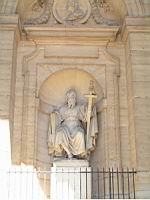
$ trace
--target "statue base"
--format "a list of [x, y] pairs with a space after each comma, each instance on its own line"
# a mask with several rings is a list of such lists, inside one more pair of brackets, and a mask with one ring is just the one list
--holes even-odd
[[80, 167], [78, 168], [83, 167], [89, 167], [89, 162], [86, 160], [85, 160], [81, 159], [83, 160], [75, 159], [74, 158], [70, 160], [69, 159], [55, 158], [53, 163], [53, 167]]
[[74, 159], [70, 160], [66, 159], [55, 159], [53, 163], [53, 167], [51, 169], [51, 199], [56, 200], [61, 200], [86, 199], [91, 199], [91, 169], [89, 166], [89, 162], [86, 160], [80, 160]]

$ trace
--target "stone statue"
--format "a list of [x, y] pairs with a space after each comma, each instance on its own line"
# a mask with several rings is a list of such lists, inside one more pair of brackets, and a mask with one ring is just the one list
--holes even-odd
[[49, 153], [54, 155], [55, 156], [68, 157], [68, 159], [77, 158], [86, 158], [88, 154], [89, 155], [91, 151], [95, 149], [96, 144], [95, 143], [96, 136], [98, 132], [96, 106], [92, 106], [92, 98], [97, 96], [95, 94], [91, 94], [87, 95], [89, 102], [88, 106], [85, 104], [78, 104], [77, 101], [77, 94], [75, 90], [74, 89], [70, 89], [66, 94], [66, 104], [64, 105], [59, 108], [54, 108], [52, 113], [50, 117], [49, 136], [48, 145], [49, 143]]

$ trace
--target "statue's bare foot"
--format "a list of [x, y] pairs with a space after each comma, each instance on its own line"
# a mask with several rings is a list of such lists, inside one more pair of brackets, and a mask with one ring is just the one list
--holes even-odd
[[68, 154], [68, 158], [69, 160], [73, 159], [73, 155], [72, 154]]

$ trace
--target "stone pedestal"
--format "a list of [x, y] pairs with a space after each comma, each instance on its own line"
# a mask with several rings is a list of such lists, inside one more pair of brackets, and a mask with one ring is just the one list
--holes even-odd
[[86, 199], [91, 199], [91, 168], [89, 167], [89, 163], [85, 160], [55, 160], [53, 164], [51, 176], [51, 199], [56, 200], [61, 200]]

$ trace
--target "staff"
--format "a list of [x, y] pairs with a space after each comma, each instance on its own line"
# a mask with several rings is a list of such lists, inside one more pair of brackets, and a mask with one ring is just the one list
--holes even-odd
[[90, 84], [89, 90], [90, 94], [84, 96], [88, 98], [88, 103], [87, 118], [87, 130], [86, 145], [86, 149], [88, 152], [89, 143], [90, 133], [90, 129], [91, 117], [93, 104], [93, 100], [97, 98], [97, 95], [96, 95], [93, 81], [91, 79]]

